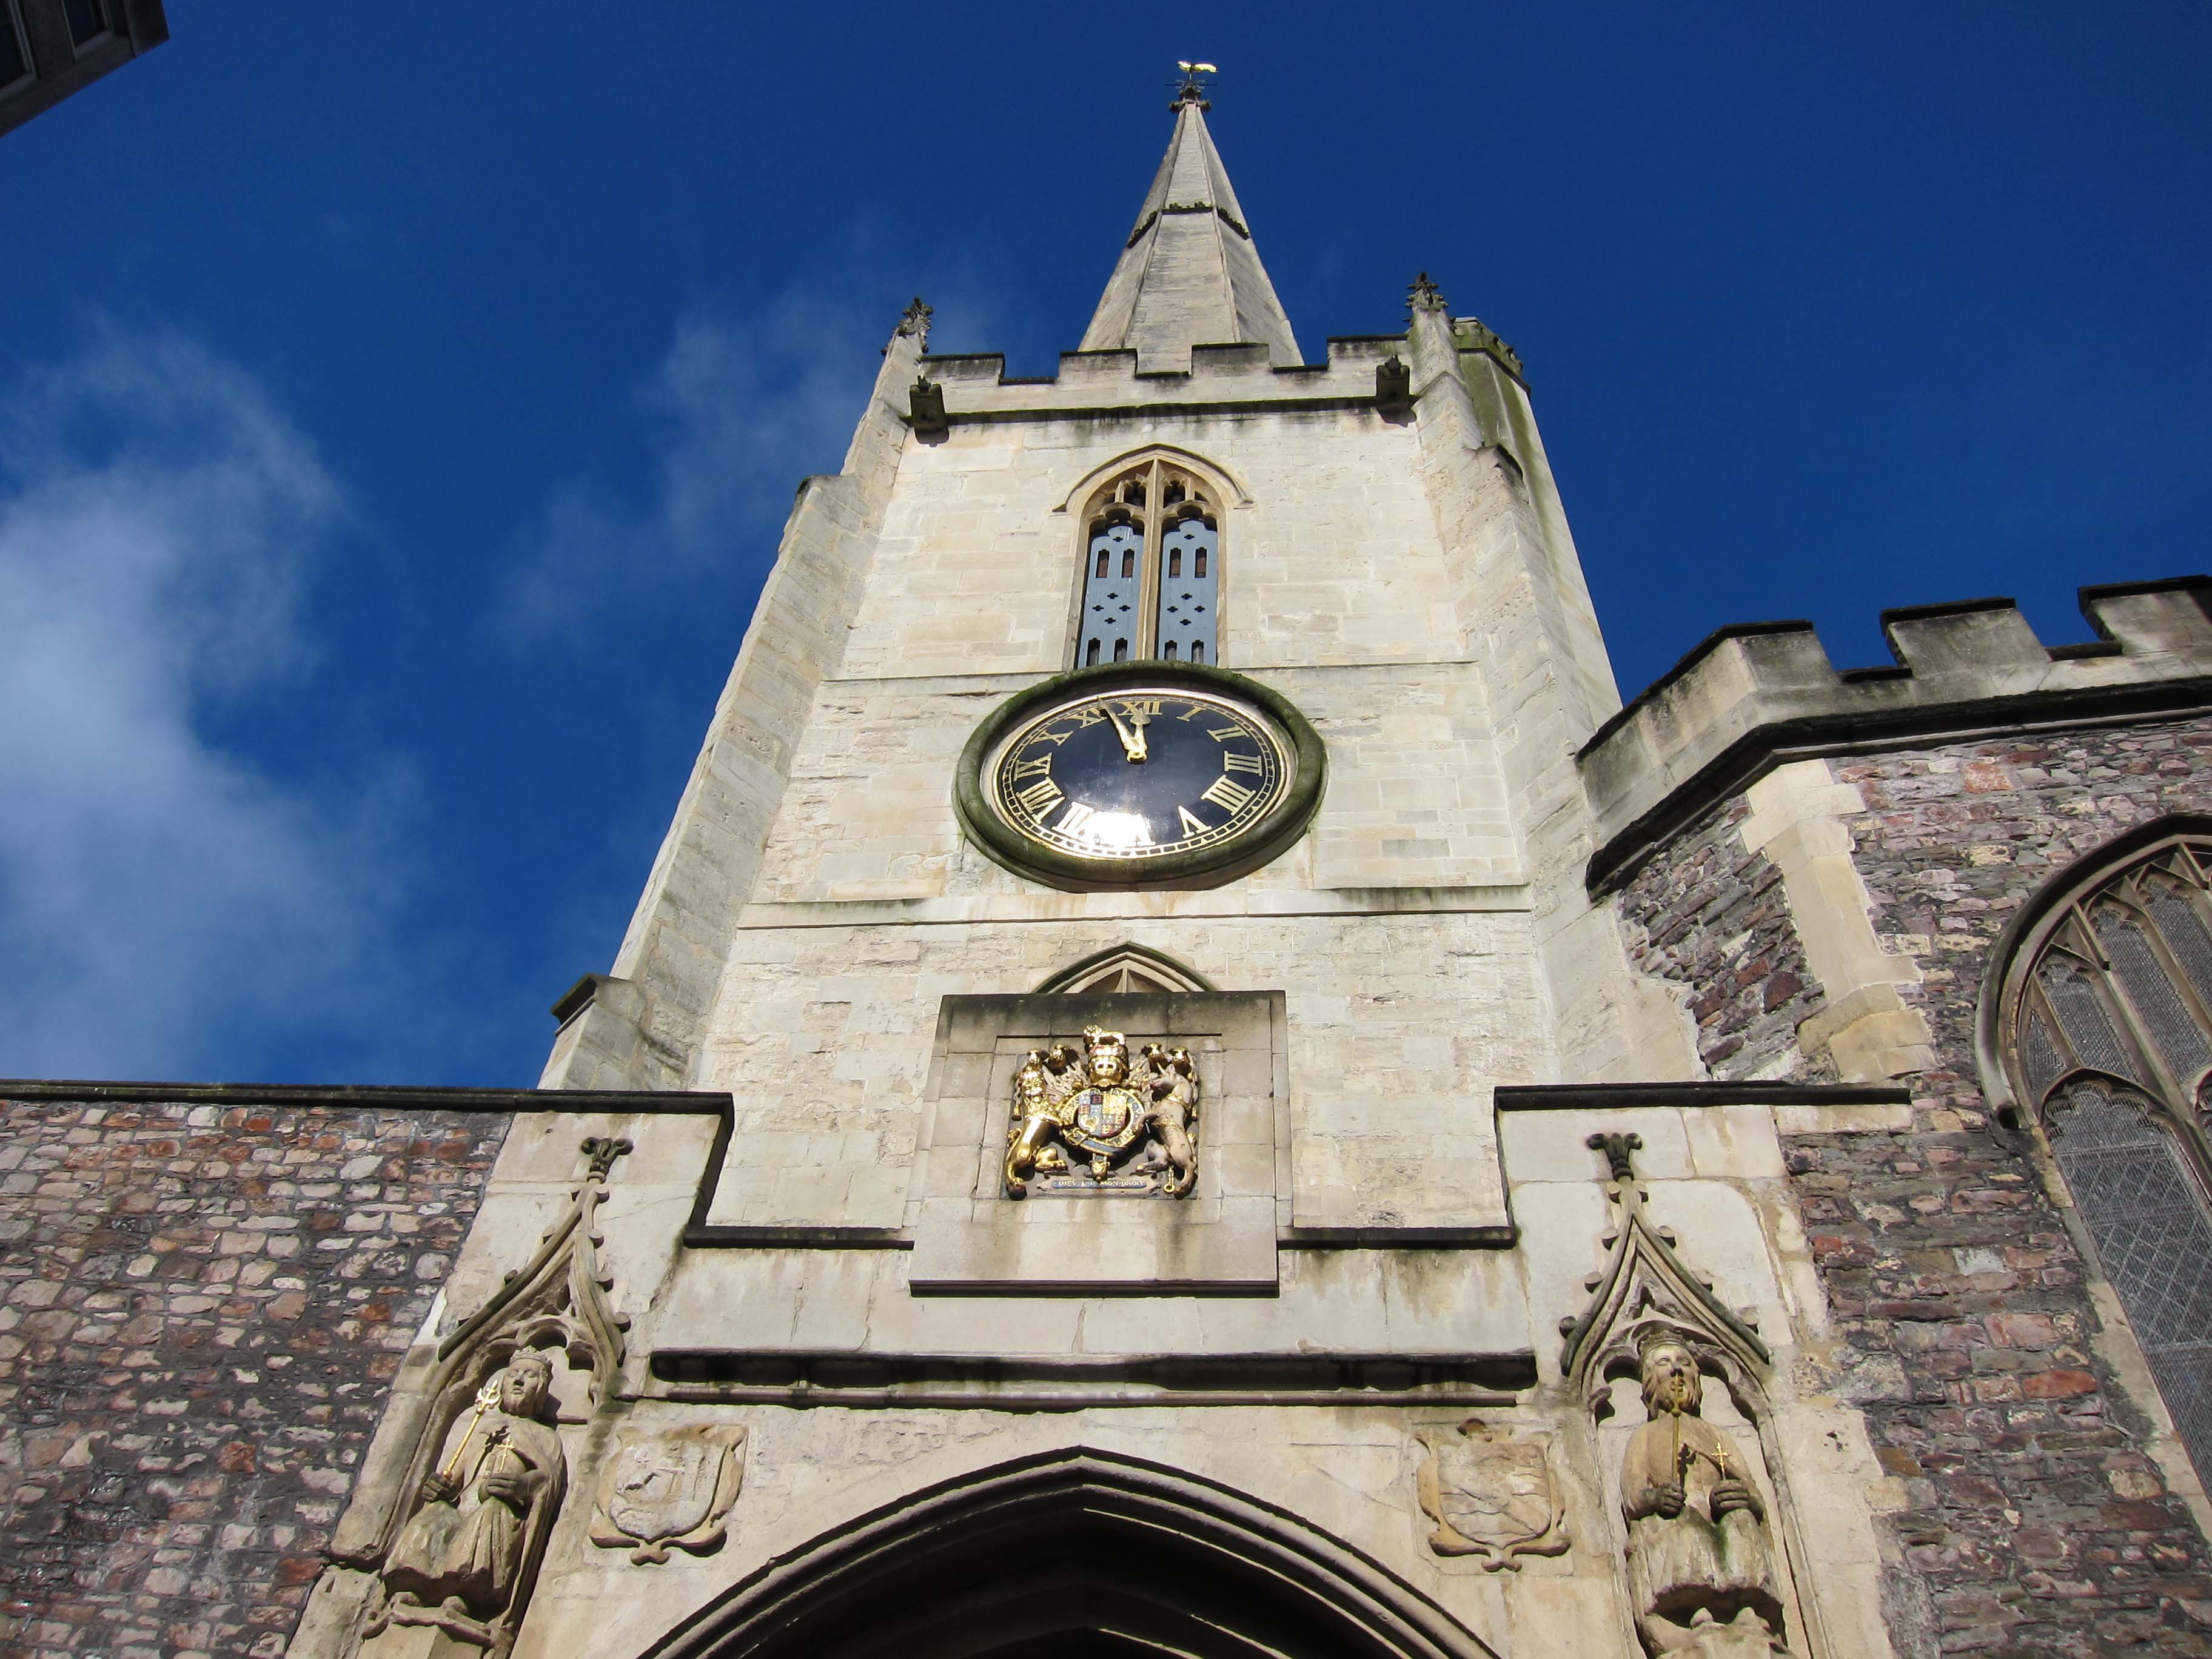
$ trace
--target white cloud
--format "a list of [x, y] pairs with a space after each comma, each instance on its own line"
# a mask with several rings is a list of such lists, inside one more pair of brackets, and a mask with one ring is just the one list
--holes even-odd
[[228, 749], [212, 735], [220, 719], [240, 722], [313, 662], [297, 612], [304, 580], [344, 514], [341, 492], [307, 440], [249, 374], [185, 339], [108, 330], [82, 355], [0, 388], [0, 1075], [108, 1077], [251, 1075], [273, 1033], [366, 1023], [362, 985], [390, 980], [379, 958], [392, 872], [368, 810], [343, 809]]
[[632, 509], [592, 483], [574, 481], [556, 490], [507, 588], [500, 620], [505, 633], [518, 644], [577, 635], [604, 619], [608, 605], [653, 598], [715, 572], [757, 580], [772, 562], [796, 485], [805, 475], [838, 468], [876, 370], [878, 350], [896, 314], [871, 321], [810, 291], [795, 291], [744, 317], [696, 308], [678, 321], [667, 354], [638, 395], [638, 409], [651, 432], [655, 459], [648, 502]]

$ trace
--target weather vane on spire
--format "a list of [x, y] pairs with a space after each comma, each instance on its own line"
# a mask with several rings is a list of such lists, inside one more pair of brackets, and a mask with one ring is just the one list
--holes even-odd
[[1184, 103], [1196, 104], [1201, 111], [1210, 111], [1211, 106], [1205, 95], [1212, 80], [1218, 72], [1215, 65], [1209, 63], [1177, 60], [1178, 78], [1169, 84], [1177, 92], [1174, 107]]

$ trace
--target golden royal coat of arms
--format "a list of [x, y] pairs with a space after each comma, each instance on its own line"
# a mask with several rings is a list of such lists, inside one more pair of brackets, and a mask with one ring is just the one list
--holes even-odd
[[1124, 1033], [1087, 1025], [1080, 1053], [1065, 1043], [1028, 1053], [1017, 1073], [1004, 1174], [1005, 1190], [1011, 1198], [1026, 1197], [1033, 1180], [1040, 1191], [1058, 1194], [1124, 1193], [1185, 1196], [1194, 1188], [1197, 1170], [1195, 1133], [1198, 1093], [1196, 1067], [1188, 1050], [1150, 1042], [1133, 1060]]

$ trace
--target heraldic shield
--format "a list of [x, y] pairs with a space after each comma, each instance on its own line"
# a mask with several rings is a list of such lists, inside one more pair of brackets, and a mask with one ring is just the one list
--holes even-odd
[[603, 1472], [591, 1536], [602, 1547], [631, 1547], [633, 1564], [665, 1562], [672, 1547], [703, 1554], [719, 1547], [725, 1536], [725, 1523], [741, 1483], [745, 1431], [742, 1425], [696, 1425], [658, 1432], [623, 1429]]
[[1521, 1440], [1497, 1435], [1479, 1419], [1469, 1418], [1455, 1430], [1441, 1428], [1424, 1431], [1419, 1437], [1428, 1452], [1419, 1474], [1419, 1505], [1434, 1524], [1428, 1540], [1435, 1553], [1449, 1556], [1478, 1555], [1487, 1571], [1516, 1567], [1522, 1555], [1556, 1556], [1566, 1551], [1570, 1540], [1545, 1435]]

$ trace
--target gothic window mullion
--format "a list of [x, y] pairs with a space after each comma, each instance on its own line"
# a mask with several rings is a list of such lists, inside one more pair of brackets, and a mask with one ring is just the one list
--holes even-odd
[[[2168, 1122], [2203, 1200], [2212, 1201], [2212, 1147], [2196, 1108], [2196, 1078], [2204, 1061], [2193, 1056], [2205, 1052], [2206, 1011], [2190, 987], [2144, 898], [2144, 876], [2137, 871], [2108, 884], [2081, 908], [2081, 918], [2104, 948], [2106, 968], [2101, 978], [2106, 1000], [2120, 1018], [2124, 1036], [2148, 1068], [2147, 1097]], [[2133, 959], [2148, 983], [2135, 989], [2123, 969], [2122, 952], [2102, 937], [2094, 922], [2099, 914], [2119, 916], [2115, 933], [2131, 927], [2149, 960]], [[2155, 1011], [2145, 1000], [2162, 994], [2174, 1001], [2164, 1010], [2166, 1021], [2175, 1028], [2160, 1038]], [[2178, 1071], [2175, 1053], [2187, 1047], [2192, 1055], [2188, 1077]]]
[[[2185, 1089], [2173, 1071], [2170, 1060], [2117, 966], [2110, 943], [2099, 935], [2103, 971], [2094, 978], [2124, 1042], [2132, 1050], [2137, 1064], [2144, 1068], [2142, 1080], [2151, 1085], [2150, 1091], [2166, 1105], [2184, 1097]], [[2093, 933], [2096, 933], [2094, 920], [2085, 915]], [[2110, 902], [2110, 893], [2099, 896]]]
[[[2199, 1032], [2212, 1032], [2212, 1005], [2189, 972], [2174, 941], [2167, 936], [2167, 924], [2158, 914], [2159, 890], [2146, 879], [2139, 884], [2142, 898], [2137, 906], [2143, 932], [2164, 976]], [[2201, 1075], [2212, 1066], [2212, 1045], [2208, 1045], [2206, 1055], [2198, 1060], [2190, 1077], [2179, 1079], [2181, 1099], [2193, 1103]], [[2201, 925], [2206, 921], [2204, 895], [2199, 890], [2182, 896]]]
[[1137, 600], [1139, 632], [1137, 655], [1149, 659], [1158, 653], [1156, 617], [1158, 594], [1161, 542], [1167, 514], [1164, 506], [1164, 481], [1161, 462], [1154, 460], [1148, 468], [1147, 501], [1150, 507], [1146, 520], [1146, 536]]

